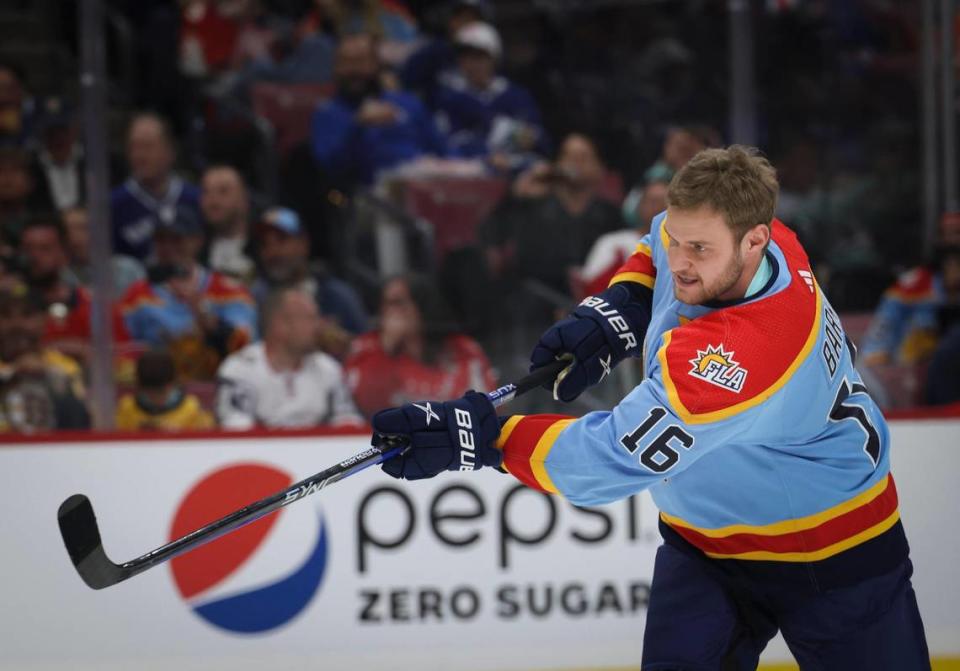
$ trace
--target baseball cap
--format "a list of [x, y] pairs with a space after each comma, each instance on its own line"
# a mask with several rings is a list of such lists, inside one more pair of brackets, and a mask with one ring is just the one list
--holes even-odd
[[456, 46], [479, 50], [486, 53], [495, 59], [499, 58], [502, 52], [502, 44], [498, 33], [494, 27], [487, 23], [481, 22], [473, 22], [463, 27], [456, 33], [455, 42]]
[[292, 209], [281, 207], [274, 207], [266, 210], [260, 218], [260, 227], [271, 227], [289, 235], [300, 235], [304, 232], [299, 215]]

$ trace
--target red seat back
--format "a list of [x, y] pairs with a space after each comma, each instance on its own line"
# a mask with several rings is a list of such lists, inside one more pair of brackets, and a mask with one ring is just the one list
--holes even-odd
[[267, 82], [259, 82], [252, 86], [251, 95], [254, 113], [270, 122], [276, 133], [276, 148], [280, 155], [284, 156], [294, 147], [309, 137], [312, 116], [318, 105], [333, 95], [333, 86], [329, 84], [304, 83], [290, 84]]
[[438, 178], [407, 181], [404, 186], [404, 206], [406, 211], [431, 223], [434, 227], [436, 259], [439, 263], [448, 252], [477, 243], [477, 228], [496, 206], [505, 194], [508, 182], [498, 178], [480, 177], [475, 178]]

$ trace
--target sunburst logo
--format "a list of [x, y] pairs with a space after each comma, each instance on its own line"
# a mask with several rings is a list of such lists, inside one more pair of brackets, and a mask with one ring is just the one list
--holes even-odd
[[708, 345], [706, 350], [698, 350], [696, 358], [690, 360], [692, 367], [688, 374], [697, 378], [736, 393], [740, 393], [744, 385], [748, 373], [734, 358], [734, 352], [725, 350], [722, 344], [716, 346]]

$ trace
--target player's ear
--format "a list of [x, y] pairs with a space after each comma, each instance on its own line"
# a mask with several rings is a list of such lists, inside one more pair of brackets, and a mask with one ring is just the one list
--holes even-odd
[[770, 239], [770, 227], [765, 224], [759, 224], [748, 230], [744, 237], [742, 243], [744, 252], [762, 252], [766, 247]]

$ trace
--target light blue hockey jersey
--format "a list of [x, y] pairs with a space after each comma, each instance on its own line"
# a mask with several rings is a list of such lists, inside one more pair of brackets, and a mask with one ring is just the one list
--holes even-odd
[[791, 230], [775, 219], [767, 257], [772, 272], [765, 286], [747, 299], [708, 306], [690, 306], [675, 300], [662, 215], [612, 282], [638, 282], [653, 289], [652, 316], [643, 345], [645, 379], [610, 412], [592, 412], [577, 420], [553, 415], [512, 416], [504, 424], [498, 444], [504, 450], [504, 468], [530, 486], [561, 494], [578, 506], [602, 504], [648, 489], [661, 512], [661, 528], [667, 541], [689, 546], [713, 559], [768, 563], [819, 564], [827, 584], [863, 576], [863, 562], [873, 562], [869, 573], [904, 559], [908, 550], [899, 519], [896, 490], [889, 472], [889, 434], [887, 424], [854, 368], [852, 348], [838, 318], [817, 285], [802, 247]]

